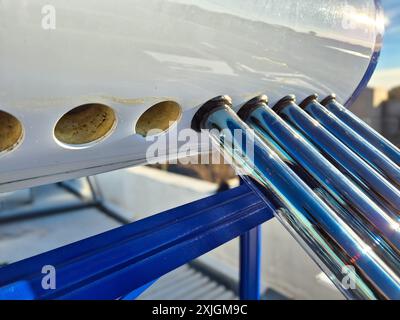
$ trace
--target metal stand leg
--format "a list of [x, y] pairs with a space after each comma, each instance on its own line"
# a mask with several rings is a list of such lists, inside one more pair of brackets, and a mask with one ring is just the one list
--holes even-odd
[[104, 201], [103, 195], [99, 186], [97, 182], [97, 180], [95, 176], [87, 176], [86, 179], [88, 185], [91, 192], [92, 199], [96, 202], [99, 202]]
[[79, 201], [74, 201], [69, 203], [53, 204], [46, 207], [41, 206], [37, 208], [33, 208], [29, 207], [11, 211], [6, 213], [2, 212], [2, 216], [0, 218], [0, 224], [8, 223], [23, 220], [37, 218], [44, 216], [72, 211], [92, 208], [96, 208], [97, 210], [122, 224], [128, 224], [133, 222], [124, 216], [128, 216], [117, 206], [107, 202], [103, 196], [100, 188], [94, 176], [85, 178], [91, 194], [84, 194], [79, 186], [74, 185], [73, 180], [56, 183], [56, 185], [74, 195]]
[[261, 252], [261, 227], [259, 226], [240, 236], [240, 300], [260, 300], [261, 272], [261, 258], [260, 260]]
[[86, 178], [88, 184], [91, 192], [92, 198], [95, 203], [98, 210], [99, 210], [108, 216], [122, 224], [128, 224], [132, 222], [132, 221], [125, 217], [118, 206], [112, 204], [105, 200], [100, 187], [95, 176], [91, 176]]

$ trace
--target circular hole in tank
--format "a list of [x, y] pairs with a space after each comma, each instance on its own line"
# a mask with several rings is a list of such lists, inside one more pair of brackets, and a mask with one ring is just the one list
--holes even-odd
[[0, 111], [0, 153], [12, 151], [19, 143], [22, 139], [23, 135], [23, 127], [21, 123], [17, 118], [10, 114], [4, 111]]
[[74, 146], [84, 146], [102, 139], [108, 136], [112, 131], [116, 123], [116, 116], [114, 110], [103, 104], [92, 103], [79, 106], [64, 114], [57, 123], [54, 130], [54, 134], [57, 140], [67, 145]]
[[171, 126], [179, 120], [182, 114], [182, 110], [179, 104], [173, 101], [164, 101], [154, 105], [147, 110], [141, 115], [136, 124], [135, 131], [136, 133], [141, 135], [144, 137], [153, 135], [158, 133], [167, 131]]

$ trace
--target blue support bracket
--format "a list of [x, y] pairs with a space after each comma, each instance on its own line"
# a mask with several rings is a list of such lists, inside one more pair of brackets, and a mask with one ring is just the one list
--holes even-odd
[[[237, 188], [176, 208], [148, 218], [25, 260], [0, 268], [0, 299], [117, 299], [125, 296], [179, 267], [273, 218], [273, 207], [261, 197], [247, 184], [243, 184]], [[42, 284], [43, 277], [42, 270], [43, 266], [53, 266], [56, 272], [56, 289], [43, 289]]]

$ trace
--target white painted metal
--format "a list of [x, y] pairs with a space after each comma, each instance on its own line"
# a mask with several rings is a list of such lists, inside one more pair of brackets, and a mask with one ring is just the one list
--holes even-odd
[[[119, 0], [0, 0], [0, 109], [15, 115], [24, 125], [24, 138], [20, 146], [14, 150], [0, 155], [0, 192], [97, 173], [146, 162], [145, 155], [149, 142], [134, 133], [135, 122], [145, 110], [159, 101], [173, 100], [179, 103], [184, 111], [177, 129], [188, 128], [192, 117], [198, 107], [212, 97], [223, 94], [230, 95], [238, 105], [259, 94], [267, 94], [273, 102], [290, 92], [302, 99], [315, 91], [323, 96], [335, 91], [341, 103], [349, 99], [365, 75], [382, 29], [383, 21], [379, 18], [374, 0]], [[68, 148], [56, 142], [53, 133], [55, 124], [62, 115], [76, 106], [91, 102], [104, 103], [116, 111], [118, 123], [112, 134], [106, 139], [82, 149]], [[56, 29], [46, 29], [46, 10], [41, 10], [49, 3], [56, 9]], [[169, 154], [175, 150], [164, 150]]]

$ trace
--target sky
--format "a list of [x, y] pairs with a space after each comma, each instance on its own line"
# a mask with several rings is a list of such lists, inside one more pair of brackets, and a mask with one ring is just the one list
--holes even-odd
[[370, 83], [370, 86], [378, 87], [382, 87], [390, 89], [396, 86], [400, 86], [400, 0], [382, 0], [382, 4], [384, 8], [386, 17], [388, 24], [386, 28], [383, 47], [377, 69]]

